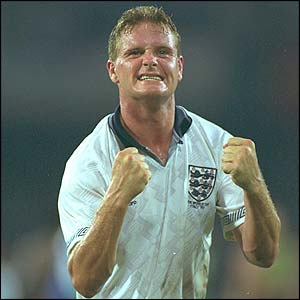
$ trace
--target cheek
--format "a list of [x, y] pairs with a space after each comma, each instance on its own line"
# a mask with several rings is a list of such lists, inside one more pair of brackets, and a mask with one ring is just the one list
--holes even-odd
[[171, 61], [173, 62], [169, 62], [169, 63], [164, 65], [164, 69], [166, 73], [171, 75], [173, 77], [177, 79], [178, 79], [179, 74], [180, 72], [179, 67], [176, 61]]
[[119, 63], [117, 69], [117, 74], [119, 78], [128, 79], [138, 73], [138, 68], [137, 64], [130, 62], [121, 62], [123, 63]]

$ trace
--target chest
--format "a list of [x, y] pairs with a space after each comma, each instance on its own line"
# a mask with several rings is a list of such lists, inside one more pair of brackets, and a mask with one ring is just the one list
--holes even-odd
[[173, 235], [175, 239], [179, 235], [186, 235], [191, 224], [195, 235], [210, 231], [213, 223], [216, 207], [218, 183], [218, 172], [217, 167], [212, 158], [208, 156], [202, 157], [190, 155], [177, 151], [172, 154], [165, 166], [160, 165], [159, 163], [150, 158], [146, 158], [146, 161], [152, 174], [152, 178], [143, 192], [133, 199], [129, 205], [128, 212], [124, 229], [130, 231], [135, 230], [137, 235], [145, 233], [151, 235], [147, 238], [153, 239], [165, 232], [169, 237]]

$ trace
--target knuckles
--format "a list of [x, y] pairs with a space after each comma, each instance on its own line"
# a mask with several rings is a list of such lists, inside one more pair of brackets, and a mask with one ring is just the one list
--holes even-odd
[[248, 147], [253, 148], [255, 148], [255, 143], [250, 139], [246, 139], [245, 143]]
[[114, 164], [119, 166], [118, 167], [119, 171], [123, 174], [128, 174], [128, 172], [133, 173], [140, 177], [141, 176], [145, 173], [146, 175], [144, 176], [148, 176], [149, 168], [145, 160], [144, 156], [138, 153], [136, 148], [126, 148], [118, 153], [116, 156]]
[[230, 139], [229, 137], [227, 144], [225, 145], [239, 146], [237, 145], [244, 146], [248, 146], [254, 148], [255, 148], [255, 144], [254, 141], [248, 138], [232, 137]]

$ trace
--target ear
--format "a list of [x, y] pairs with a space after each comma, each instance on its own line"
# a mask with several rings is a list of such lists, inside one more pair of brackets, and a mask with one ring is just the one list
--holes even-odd
[[109, 60], [108, 59], [106, 66], [107, 70], [109, 74], [109, 76], [113, 83], [119, 83], [118, 77], [115, 70], [115, 65], [113, 61]]
[[178, 69], [178, 77], [179, 81], [181, 81], [183, 77], [183, 72], [184, 60], [183, 56], [181, 56], [177, 59]]

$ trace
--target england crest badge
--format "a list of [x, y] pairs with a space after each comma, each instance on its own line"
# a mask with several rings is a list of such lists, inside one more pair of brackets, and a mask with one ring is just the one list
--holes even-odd
[[215, 183], [216, 179], [217, 169], [213, 168], [190, 165], [189, 166], [189, 195], [193, 198], [188, 202], [192, 205], [198, 207], [200, 202], [201, 202], [208, 198], [211, 194], [213, 190]]

